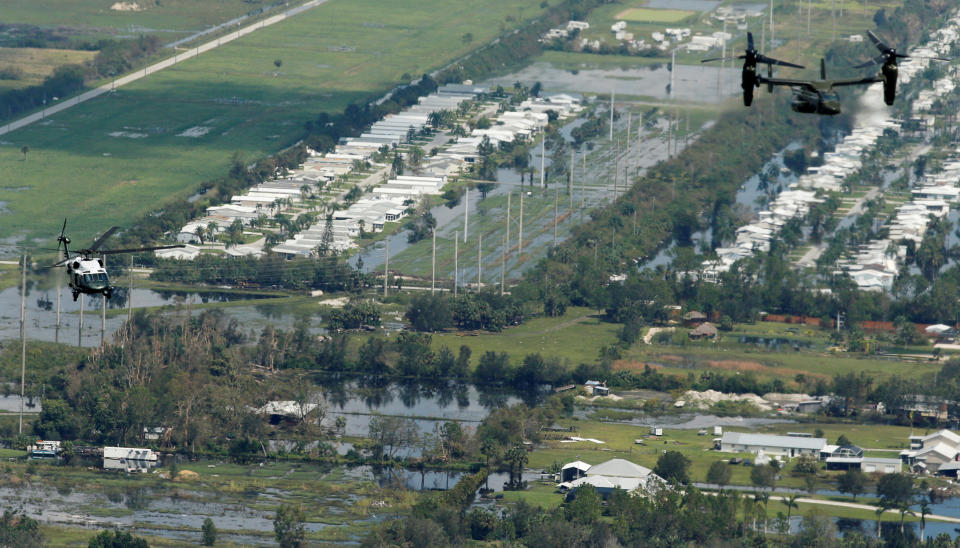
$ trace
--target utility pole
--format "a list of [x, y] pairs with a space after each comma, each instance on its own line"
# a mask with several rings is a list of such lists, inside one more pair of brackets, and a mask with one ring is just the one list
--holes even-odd
[[133, 255], [130, 255], [129, 287], [127, 301], [128, 299], [128, 322], [132, 321], [132, 309], [133, 287], [133, 270], [134, 264], [133, 259]]
[[670, 80], [670, 90], [669, 94], [671, 99], [674, 99], [676, 95], [675, 92], [675, 74], [676, 68], [675, 59], [676, 47], [671, 52]]
[[618, 140], [617, 150], [616, 148], [614, 156], [615, 172], [613, 190], [613, 200], [616, 201], [618, 193], [619, 180], [620, 170], [620, 159], [619, 142]]
[[575, 150], [571, 146], [571, 154], [570, 165], [569, 178], [568, 191], [570, 203], [570, 210], [572, 211], [574, 204], [574, 181], [575, 159]]
[[500, 293], [501, 297], [504, 293], [505, 285], [505, 271], [506, 249], [509, 243], [509, 239], [505, 234], [503, 241], [502, 253], [501, 262], [501, 274]]
[[79, 299], [80, 305], [80, 311], [78, 333], [78, 346], [82, 346], [82, 337], [83, 323], [84, 301], [84, 294], [80, 293]]
[[765, 36], [766, 26], [765, 28], [766, 23], [765, 21], [761, 19], [761, 38], [760, 43], [762, 48], [766, 40]]
[[545, 188], [545, 142], [546, 136], [545, 132], [542, 141], [541, 139], [541, 144], [540, 181], [540, 187], [541, 189]]
[[[105, 331], [106, 317], [107, 299], [105, 293], [102, 297], [101, 326], [101, 335], [100, 346], [102, 350], [105, 345]], [[106, 256], [102, 254], [101, 259], [103, 263], [105, 269], [106, 266]]]
[[26, 332], [26, 309], [25, 305], [26, 289], [27, 254], [23, 254], [21, 297], [21, 319], [20, 324], [21, 346], [21, 377], [20, 392], [19, 415], [19, 434], [23, 434], [23, 411], [25, 392]]
[[436, 261], [436, 228], [434, 228], [432, 232], [432, 251], [431, 274], [431, 293], [435, 292]]
[[831, 7], [832, 28], [832, 32], [831, 39], [835, 41], [836, 27], [836, 0], [832, 0]]
[[558, 183], [555, 187], [555, 202], [554, 206], [553, 247], [556, 248], [557, 246], [558, 232], [558, 212], [559, 190], [559, 186]]
[[61, 277], [58, 272], [56, 275], [57, 282], [56, 286], [57, 298], [57, 310], [56, 315], [55, 338], [55, 342], [59, 344], [59, 332], [61, 324]]
[[506, 243], [507, 249], [509, 249], [510, 235], [510, 224], [511, 202], [511, 198], [512, 192], [508, 192], [506, 219], [505, 222], [506, 239]]
[[523, 208], [524, 194], [521, 190], [520, 199], [519, 219], [518, 224], [519, 224], [518, 231], [518, 257], [522, 255], [523, 233]]
[[775, 33], [774, 32], [775, 27], [774, 24], [774, 11], [773, 0], [770, 0], [770, 15], [769, 13], [770, 21], [769, 25], [770, 27], [770, 41], [768, 51], [772, 51], [774, 48]]
[[454, 280], [454, 286], [453, 290], [455, 298], [457, 296], [458, 286], [458, 277], [459, 273], [458, 268], [458, 255], [459, 233], [455, 231], [455, 237], [454, 241], [455, 247], [455, 254], [454, 259], [455, 263]]
[[478, 269], [477, 276], [477, 290], [479, 291], [482, 283], [481, 278], [482, 244], [482, 232], [478, 234], [477, 262]]
[[469, 209], [469, 187], [465, 187], [465, 197], [464, 220], [464, 242], [467, 242], [468, 221]]
[[580, 205], [581, 209], [581, 221], [582, 219], [582, 209], [585, 204], [585, 182], [587, 170], [586, 164], [587, 160], [587, 154], [586, 150], [584, 150], [582, 162], [582, 168], [581, 193], [581, 201]]
[[613, 88], [611, 92], [610, 111], [610, 118], [609, 125], [610, 123], [609, 137], [612, 142], [613, 138], [614, 113], [615, 107], [615, 88]]
[[388, 269], [389, 257], [389, 236], [385, 240], [385, 254], [384, 277], [384, 298], [388, 297], [388, 287], [389, 273]]

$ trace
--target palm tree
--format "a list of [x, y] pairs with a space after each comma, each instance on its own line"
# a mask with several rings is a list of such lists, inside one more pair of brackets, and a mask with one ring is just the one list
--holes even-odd
[[931, 509], [929, 501], [927, 497], [923, 497], [919, 503], [921, 516], [921, 520], [920, 543], [924, 543], [925, 533], [925, 516], [931, 513]]
[[767, 530], [768, 515], [767, 510], [769, 499], [769, 493], [765, 492], [758, 492], [760, 493], [755, 493], [754, 498], [757, 503], [763, 505], [763, 533], [766, 534]]
[[887, 510], [884, 506], [880, 505], [875, 509], [875, 511], [877, 518], [877, 538], [882, 539], [881, 527], [882, 523], [882, 517], [883, 513]]
[[795, 493], [789, 497], [782, 500], [783, 504], [786, 505], [788, 510], [787, 519], [788, 525], [790, 522], [792, 510], [793, 508], [799, 509], [799, 504], [795, 501], [800, 497], [799, 493]]
[[207, 231], [206, 229], [207, 234], [211, 240], [215, 240], [217, 232], [219, 227], [217, 223], [212, 220], [207, 226]]
[[900, 526], [900, 530], [902, 536], [904, 532], [904, 519], [906, 514], [916, 515], [909, 508], [909, 504], [905, 502], [901, 502], [897, 507], [897, 509], [900, 513], [901, 517]]

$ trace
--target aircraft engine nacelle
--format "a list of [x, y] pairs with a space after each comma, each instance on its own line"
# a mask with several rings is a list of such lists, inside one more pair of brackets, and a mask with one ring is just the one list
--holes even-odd
[[898, 73], [898, 66], [894, 63], [887, 63], [882, 66], [881, 71], [883, 86], [885, 104], [889, 106], [894, 104], [896, 93], [896, 88]]
[[743, 101], [745, 106], [749, 106], [752, 104], [754, 93], [754, 89], [757, 85], [756, 68], [755, 66], [745, 65], [742, 71], [742, 80], [741, 85], [743, 92]]

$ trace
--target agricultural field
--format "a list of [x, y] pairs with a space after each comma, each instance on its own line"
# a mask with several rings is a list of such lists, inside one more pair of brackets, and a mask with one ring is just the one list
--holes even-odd
[[166, 42], [171, 42], [207, 28], [260, 9], [270, 9], [276, 2], [269, 0], [218, 0], [214, 2], [200, 2], [193, 0], [132, 0], [128, 1], [106, 0], [8, 0], [3, 3], [3, 23], [14, 25], [33, 25], [58, 28], [58, 33], [65, 33], [77, 39], [90, 40], [113, 37], [118, 38], [136, 36], [145, 31], [156, 33]]
[[[901, 361], [892, 356], [868, 356], [829, 351], [828, 333], [803, 327], [800, 336], [789, 333], [783, 325], [762, 322], [751, 326], [739, 325], [729, 334], [721, 334], [721, 338], [715, 342], [687, 340], [685, 329], [680, 328], [667, 345], [654, 340], [649, 344], [638, 343], [622, 354], [623, 358], [613, 367], [641, 372], [648, 365], [665, 373], [684, 374], [691, 372], [716, 371], [739, 374], [748, 373], [765, 380], [778, 379], [790, 383], [800, 374], [810, 378], [829, 379], [838, 374], [865, 372], [880, 381], [895, 375], [929, 375], [940, 371], [940, 362], [932, 360]], [[930, 354], [933, 348], [908, 348], [909, 353]]]
[[58, 67], [67, 64], [77, 64], [92, 60], [96, 56], [96, 51], [87, 51], [64, 49], [42, 48], [14, 48], [0, 47], [0, 92], [12, 89], [18, 89], [39, 84]]
[[372, 1], [335, 0], [257, 32], [24, 129], [5, 135], [0, 150], [0, 169], [11, 183], [0, 191], [0, 199], [9, 211], [0, 217], [0, 233], [14, 239], [49, 240], [55, 233], [53, 221], [47, 227], [42, 218], [70, 216], [73, 238], [85, 239], [111, 225], [127, 225], [169, 199], [189, 197], [201, 182], [223, 175], [236, 153], [245, 163], [285, 148], [301, 137], [303, 124], [321, 111], [338, 112], [351, 102], [376, 97], [404, 79], [438, 68], [519, 24], [515, 19], [535, 17], [540, 11], [536, 0], [490, 2], [480, 12], [465, 4], [453, 6], [439, 0], [418, 3], [416, 7]]

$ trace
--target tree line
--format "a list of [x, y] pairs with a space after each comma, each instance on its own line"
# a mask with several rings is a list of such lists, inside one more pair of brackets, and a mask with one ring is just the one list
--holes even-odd
[[149, 35], [141, 35], [138, 39], [130, 40], [101, 39], [91, 47], [99, 51], [94, 59], [83, 64], [70, 64], [59, 66], [40, 84], [23, 88], [13, 89], [0, 93], [0, 119], [9, 119], [26, 111], [38, 108], [45, 104], [51, 104], [57, 98], [64, 98], [82, 90], [86, 82], [124, 73], [151, 56], [163, 45], [157, 36]]

